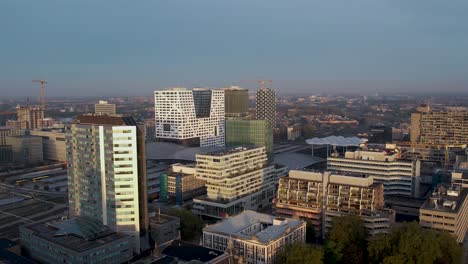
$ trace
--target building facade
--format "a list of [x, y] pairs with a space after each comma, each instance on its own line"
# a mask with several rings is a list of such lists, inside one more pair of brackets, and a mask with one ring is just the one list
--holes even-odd
[[115, 231], [129, 235], [133, 238], [132, 245], [137, 254], [148, 245], [146, 238], [148, 227], [146, 167], [144, 138], [143, 133], [131, 117], [102, 116], [85, 115], [80, 117], [68, 128], [67, 135], [68, 191], [69, 195], [69, 212], [71, 216], [85, 216], [100, 220], [105, 225]]
[[225, 108], [224, 91], [219, 89], [194, 88], [193, 90], [188, 90], [184, 88], [171, 88], [171, 89], [160, 91], [155, 91], [155, 136], [157, 141], [163, 141], [172, 142], [188, 146], [225, 146], [225, 126], [224, 128], [225, 115], [224, 106]]
[[6, 138], [9, 136], [21, 136], [25, 135], [25, 130], [8, 128], [0, 128], [0, 145], [6, 145]]
[[444, 145], [455, 145], [468, 144], [468, 111], [454, 111], [436, 112], [431, 110], [429, 106], [425, 105], [418, 108], [418, 112], [411, 114], [411, 141], [413, 144]]
[[335, 154], [327, 158], [327, 169], [344, 172], [359, 173], [373, 177], [376, 182], [380, 182], [384, 184], [385, 195], [402, 195], [415, 197], [419, 197], [420, 179], [420, 168], [421, 164], [419, 160], [400, 160], [398, 150], [393, 149], [377, 149], [364, 148], [353, 151], [346, 151], [344, 156]]
[[265, 147], [240, 147], [196, 156], [196, 178], [206, 181], [207, 195], [200, 197], [194, 198], [193, 212], [197, 214], [217, 218], [223, 218], [240, 213], [244, 210], [255, 210], [269, 206], [275, 193], [278, 176], [275, 166], [268, 163]]
[[274, 129], [276, 126], [276, 95], [275, 91], [269, 88], [262, 88], [256, 91], [256, 118], [262, 120], [267, 120], [269, 124], [270, 128]]
[[371, 235], [388, 232], [390, 227], [395, 222], [395, 215], [393, 211], [384, 209], [384, 204], [383, 187], [381, 183], [374, 183], [373, 177], [365, 177], [348, 174], [346, 175], [328, 171], [324, 172], [312, 172], [291, 170], [288, 176], [280, 179], [275, 207], [276, 214], [282, 216], [304, 219], [308, 219], [314, 226], [317, 236], [325, 237], [326, 232], [331, 226], [333, 218], [346, 215], [356, 215], [362, 218], [366, 227]]
[[66, 138], [65, 133], [61, 130], [34, 130], [30, 131], [30, 135], [42, 137], [43, 147], [43, 154], [45, 160], [60, 161], [67, 161], [66, 154]]
[[234, 86], [224, 89], [225, 95], [225, 114], [227, 118], [240, 118], [249, 114], [249, 99], [248, 90], [246, 89]]
[[[165, 194], [167, 195], [166, 199], [171, 198], [175, 200], [177, 205], [183, 205], [184, 201], [192, 199], [199, 196], [205, 195], [206, 193], [205, 181], [197, 178], [195, 175], [195, 166], [191, 165], [173, 164], [170, 169], [166, 172], [162, 174], [162, 180], [160, 180], [160, 184], [162, 182], [165, 184], [160, 185], [161, 189], [160, 193], [160, 199]], [[163, 199], [160, 201], [168, 201]], [[166, 190], [161, 190], [164, 188]]]
[[231, 119], [226, 119], [226, 147], [233, 147], [247, 145], [253, 145], [258, 147], [265, 146], [269, 158], [273, 157], [273, 130], [269, 126], [268, 121], [264, 120]]
[[11, 145], [13, 163], [20, 164], [27, 166], [32, 165], [37, 165], [42, 164], [44, 160], [43, 155], [43, 143], [41, 137], [28, 135], [22, 136], [10, 136], [6, 138], [6, 145]]
[[42, 127], [42, 121], [44, 118], [44, 110], [38, 107], [22, 106], [17, 106], [16, 110], [17, 112], [17, 120], [11, 120], [7, 121], [7, 126], [11, 128], [18, 129], [26, 129], [30, 130], [40, 128]]
[[98, 104], [95, 104], [95, 114], [98, 115], [110, 115], [108, 116], [116, 115], [116, 105], [114, 104], [109, 104], [108, 101], [99, 100]]
[[287, 218], [277, 218], [273, 216], [252, 211], [246, 211], [242, 213], [224, 220], [213, 225], [208, 226], [203, 229], [203, 246], [217, 250], [226, 252], [235, 258], [231, 263], [270, 264], [275, 263], [277, 254], [281, 252], [288, 244], [299, 243], [304, 243], [306, 234], [306, 225], [304, 221]]

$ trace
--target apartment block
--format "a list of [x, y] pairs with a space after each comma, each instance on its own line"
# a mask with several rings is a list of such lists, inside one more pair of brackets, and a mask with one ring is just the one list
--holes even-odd
[[66, 152], [66, 136], [63, 130], [56, 130], [36, 130], [30, 131], [30, 135], [42, 137], [43, 148], [44, 160], [61, 161], [67, 161]]
[[42, 121], [44, 118], [44, 110], [38, 107], [22, 106], [17, 106], [16, 110], [17, 112], [17, 120], [7, 120], [7, 127], [17, 129], [26, 129], [30, 130], [40, 128], [42, 127]]
[[238, 147], [230, 149], [197, 155], [196, 160], [195, 174], [197, 178], [206, 181], [207, 195], [195, 198], [194, 201], [193, 212], [200, 215], [204, 215], [216, 218], [222, 218], [237, 214], [245, 210], [257, 210], [270, 205], [271, 201], [275, 194], [278, 177], [277, 170], [274, 165], [269, 165], [265, 147]]
[[432, 111], [428, 105], [423, 105], [418, 108], [418, 112], [411, 114], [411, 142], [414, 143], [434, 145], [453, 145], [468, 144], [468, 111]]
[[256, 118], [260, 120], [267, 120], [270, 128], [274, 129], [276, 126], [276, 92], [269, 88], [263, 88], [259, 89], [256, 93]]
[[116, 106], [117, 105], [108, 103], [108, 101], [101, 100], [97, 103], [99, 104], [95, 104], [95, 114], [98, 115], [110, 115], [108, 116], [116, 115]]
[[226, 147], [233, 147], [249, 145], [253, 145], [258, 147], [265, 146], [269, 158], [272, 158], [273, 154], [273, 130], [269, 126], [268, 120], [258, 120], [236, 119], [226, 119]]
[[288, 218], [281, 218], [252, 211], [246, 211], [242, 213], [224, 220], [213, 225], [208, 226], [203, 229], [203, 246], [228, 253], [234, 258], [232, 263], [270, 264], [275, 263], [277, 254], [283, 250], [287, 245], [295, 243], [304, 243], [306, 234], [306, 225], [304, 221]]
[[421, 162], [418, 160], [403, 160], [399, 159], [400, 155], [398, 149], [372, 147], [364, 147], [359, 149], [346, 151], [343, 156], [334, 152], [331, 156], [327, 158], [327, 169], [344, 172], [358, 173], [365, 175], [372, 176], [374, 181], [383, 183], [384, 187], [385, 195], [402, 195], [406, 196], [419, 197], [420, 181], [420, 172]]
[[314, 226], [317, 235], [325, 238], [326, 230], [331, 227], [333, 218], [346, 215], [357, 215], [362, 218], [370, 234], [384, 233], [388, 232], [390, 227], [394, 222], [395, 215], [394, 210], [384, 209], [383, 185], [374, 181], [373, 177], [367, 177], [360, 175], [328, 171], [324, 172], [301, 171], [291, 170], [289, 176], [281, 178], [279, 182], [278, 192], [275, 205], [275, 211], [277, 215], [310, 220]]
[[225, 146], [225, 128], [224, 124], [225, 120], [225, 103], [224, 90], [218, 89], [194, 88], [192, 91], [184, 88], [171, 88], [171, 89], [160, 91], [155, 91], [155, 136], [157, 141], [162, 141], [171, 142], [188, 146]]
[[85, 216], [97, 219], [116, 232], [127, 234], [132, 237], [132, 246], [135, 253], [139, 253], [148, 247], [147, 233], [148, 227], [147, 202], [147, 190], [145, 149], [143, 133], [131, 117], [123, 117], [100, 115], [84, 115], [77, 118], [76, 122], [70, 125], [67, 132], [67, 149], [69, 212], [71, 216]]

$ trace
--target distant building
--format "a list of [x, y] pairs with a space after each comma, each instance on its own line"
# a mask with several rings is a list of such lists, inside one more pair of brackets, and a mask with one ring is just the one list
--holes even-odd
[[41, 263], [112, 263], [119, 264], [127, 262], [131, 260], [133, 256], [132, 252], [131, 237], [113, 231], [99, 221], [88, 217], [76, 217], [66, 221], [47, 223], [34, 223], [20, 226], [20, 238], [22, 249], [25, 255]]
[[234, 147], [246, 145], [253, 145], [258, 147], [265, 146], [269, 158], [272, 158], [273, 154], [273, 132], [269, 125], [267, 120], [258, 120], [236, 119], [226, 119], [226, 147]]
[[25, 135], [25, 130], [8, 128], [3, 127], [1, 128], [0, 129], [0, 145], [6, 145], [6, 138], [9, 136], [21, 136]]
[[301, 137], [302, 133], [302, 128], [299, 126], [289, 126], [286, 128], [287, 132], [287, 140], [289, 141], [293, 141], [300, 137]]
[[404, 195], [408, 196], [419, 197], [420, 179], [420, 161], [416, 160], [408, 161], [399, 159], [399, 151], [394, 149], [378, 148], [373, 149], [369, 146], [361, 149], [346, 151], [344, 156], [335, 153], [330, 157], [327, 158], [327, 169], [345, 172], [360, 173], [364, 175], [372, 176], [376, 182], [381, 182], [384, 186], [385, 195]]
[[244, 210], [257, 210], [269, 206], [276, 192], [276, 186], [278, 178], [275, 166], [268, 163], [265, 147], [239, 147], [237, 148], [197, 155], [196, 172], [196, 177], [206, 181], [207, 195], [195, 198], [192, 210], [195, 214], [203, 215], [215, 218], [223, 218], [238, 214]]
[[224, 220], [213, 225], [209, 225], [203, 229], [203, 245], [212, 249], [226, 252], [234, 257], [234, 263], [269, 264], [275, 263], [277, 254], [283, 250], [288, 244], [299, 243], [304, 243], [306, 234], [306, 224], [304, 221], [287, 218], [278, 218], [270, 215], [258, 213], [253, 211], [246, 211], [242, 213]]
[[18, 129], [26, 129], [30, 130], [40, 128], [42, 127], [42, 121], [44, 118], [44, 110], [38, 107], [22, 106], [17, 106], [16, 110], [17, 112], [17, 120], [7, 120], [7, 127]]
[[66, 137], [65, 133], [61, 130], [34, 130], [30, 131], [30, 135], [42, 137], [44, 160], [62, 161], [67, 161], [66, 152]]
[[224, 89], [225, 97], [225, 113], [226, 117], [231, 118], [240, 118], [249, 114], [249, 99], [248, 90], [246, 89], [235, 86], [232, 86]]
[[151, 263], [152, 264], [231, 264], [228, 254], [222, 251], [216, 250], [184, 241], [180, 240], [173, 240], [169, 246], [165, 248], [162, 252], [163, 257]]
[[418, 112], [411, 114], [411, 143], [435, 145], [453, 145], [468, 144], [468, 111], [456, 111], [436, 112], [431, 110], [429, 106], [423, 105], [418, 108]]
[[383, 187], [381, 183], [375, 183], [372, 177], [365, 177], [349, 174], [341, 174], [338, 172], [312, 172], [291, 170], [288, 176], [280, 179], [275, 207], [276, 214], [281, 216], [297, 218], [310, 220], [313, 224], [317, 235], [324, 238], [327, 231], [331, 226], [333, 218], [346, 215], [356, 215], [362, 218], [366, 227], [371, 235], [379, 233], [387, 233], [395, 220], [395, 214], [393, 210], [384, 209], [384, 204]]
[[463, 243], [468, 232], [468, 188], [464, 188], [460, 185], [455, 180], [450, 188], [439, 187], [432, 195], [429, 201], [426, 202], [420, 209], [420, 225], [427, 228], [446, 231], [453, 235], [456, 239], [458, 243]]
[[276, 95], [275, 91], [269, 88], [263, 88], [256, 91], [256, 118], [260, 120], [267, 120], [269, 124], [270, 128], [274, 129], [276, 126]]
[[95, 104], [95, 114], [98, 115], [107, 115], [111, 116], [116, 115], [116, 105], [114, 104], [109, 104], [108, 101], [106, 101], [100, 100], [98, 104]]
[[23, 136], [10, 136], [6, 138], [6, 144], [11, 145], [12, 153], [12, 158], [14, 163], [28, 166], [31, 165], [38, 165], [44, 162], [43, 153], [43, 148], [42, 137], [27, 135]]
[[163, 214], [159, 213], [154, 213], [150, 216], [149, 221], [150, 231], [153, 239], [156, 243], [158, 249], [162, 247], [168, 243], [176, 239], [180, 239], [180, 219], [176, 217]]
[[100, 115], [84, 115], [77, 118], [76, 122], [70, 125], [67, 132], [67, 148], [69, 212], [71, 216], [86, 216], [97, 219], [117, 232], [132, 236], [132, 246], [136, 254], [149, 247], [147, 237], [148, 226], [147, 203], [147, 190], [145, 146], [142, 132], [132, 117], [123, 117]]
[[[183, 205], [184, 201], [206, 194], [205, 180], [198, 179], [195, 175], [195, 165], [188, 166], [188, 165], [177, 164], [173, 164], [167, 173], [163, 173], [162, 177], [167, 177], [167, 179], [162, 179], [163, 182], [167, 181], [167, 190], [163, 190], [161, 193], [166, 193], [171, 198], [175, 200], [177, 205]], [[165, 188], [166, 185], [161, 185], [161, 188]]]
[[468, 172], [467, 170], [463, 171], [461, 170], [459, 171], [453, 171], [451, 175], [452, 177], [451, 181], [454, 187], [460, 189], [468, 189]]
[[194, 88], [193, 90], [188, 90], [184, 88], [171, 88], [171, 89], [160, 91], [155, 91], [155, 118], [156, 140], [161, 141], [171, 142], [187, 146], [225, 146], [225, 128], [224, 124], [225, 118], [225, 110], [224, 91], [219, 89]]
[[12, 145], [0, 145], [0, 164], [5, 164], [12, 163], [13, 161]]

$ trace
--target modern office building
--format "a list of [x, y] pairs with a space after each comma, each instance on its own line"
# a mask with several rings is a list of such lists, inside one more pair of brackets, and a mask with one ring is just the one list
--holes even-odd
[[208, 226], [203, 229], [203, 246], [217, 250], [226, 252], [234, 257], [234, 263], [269, 264], [275, 263], [275, 259], [278, 253], [282, 251], [287, 245], [295, 243], [304, 243], [306, 234], [306, 224], [304, 221], [287, 218], [280, 218], [252, 211], [246, 211], [242, 213], [224, 220], [213, 225]]
[[275, 91], [269, 88], [262, 88], [256, 91], [256, 118], [262, 120], [267, 120], [269, 124], [270, 128], [274, 129], [276, 126], [276, 95]]
[[6, 145], [11, 145], [13, 163], [20, 164], [27, 166], [32, 165], [37, 165], [42, 164], [44, 160], [43, 155], [43, 146], [42, 137], [27, 135], [22, 136], [10, 136], [6, 138]]
[[419, 222], [421, 226], [437, 230], [447, 231], [455, 237], [458, 243], [463, 243], [468, 232], [468, 188], [464, 188], [456, 182], [456, 178], [452, 181], [452, 185], [448, 188], [440, 186], [432, 195], [428, 201], [420, 208], [420, 220]]
[[119, 264], [128, 262], [133, 258], [131, 237], [123, 234], [116, 233], [96, 219], [85, 217], [77, 217], [65, 221], [46, 223], [34, 223], [20, 226], [20, 237], [22, 252], [30, 258], [40, 263], [70, 263], [74, 264], [89, 263], [112, 263]]
[[167, 184], [160, 185], [161, 189], [166, 188], [167, 189], [160, 192], [160, 198], [162, 198], [162, 194], [167, 193], [167, 196], [175, 200], [177, 205], [183, 205], [184, 201], [192, 199], [195, 197], [201, 196], [206, 194], [205, 180], [198, 179], [195, 175], [195, 165], [181, 165], [183, 164], [172, 164], [169, 170], [161, 175], [162, 179], [161, 178], [160, 182], [167, 182]]
[[236, 148], [213, 152], [206, 154], [200, 154], [196, 156], [196, 170], [195, 174], [197, 178], [206, 181], [207, 192], [206, 196], [198, 197], [193, 200], [194, 204], [192, 209], [194, 213], [215, 218], [223, 218], [235, 215], [245, 210], [257, 210], [269, 206], [275, 194], [278, 175], [274, 165], [269, 165], [267, 157], [265, 147], [240, 147]]
[[337, 153], [333, 153], [332, 156], [327, 158], [327, 169], [345, 172], [360, 173], [364, 175], [372, 176], [376, 182], [382, 182], [384, 186], [385, 195], [401, 195], [419, 197], [420, 179], [420, 161], [416, 160], [399, 160], [399, 149], [363, 147], [359, 149], [346, 151], [343, 156]]
[[325, 237], [327, 229], [331, 227], [333, 218], [346, 215], [356, 215], [362, 218], [370, 234], [384, 233], [388, 232], [390, 227], [395, 222], [395, 214], [393, 210], [384, 209], [383, 184], [374, 182], [373, 177], [365, 177], [356, 174], [335, 172], [331, 171], [319, 172], [315, 172], [291, 170], [288, 176], [280, 179], [275, 207], [275, 211], [277, 215], [310, 220], [314, 226], [317, 236]]
[[236, 86], [232, 86], [228, 88], [224, 88], [225, 98], [225, 114], [227, 118], [240, 118], [248, 115], [249, 111], [249, 100], [248, 89], [241, 88]]
[[19, 106], [19, 104], [16, 108], [17, 114], [17, 120], [7, 120], [7, 127], [18, 129], [26, 129], [30, 130], [40, 128], [42, 127], [42, 121], [44, 118], [44, 110], [38, 107], [24, 106]]
[[116, 115], [116, 106], [117, 105], [108, 103], [108, 101], [101, 100], [97, 103], [99, 104], [95, 104], [95, 114], [98, 115], [110, 115], [108, 116]]
[[51, 129], [49, 130], [34, 130], [30, 131], [30, 135], [42, 137], [43, 149], [44, 160], [59, 161], [67, 161], [66, 154], [66, 137], [63, 129]]
[[428, 105], [423, 105], [418, 108], [418, 112], [411, 114], [411, 142], [413, 143], [433, 145], [455, 145], [468, 144], [468, 111], [439, 111], [441, 112], [432, 111]]
[[218, 89], [194, 88], [192, 91], [184, 88], [171, 88], [171, 89], [160, 91], [155, 91], [155, 125], [156, 141], [162, 141], [171, 142], [188, 146], [225, 146], [225, 110], [224, 112], [225, 103], [224, 90]]
[[67, 133], [68, 190], [69, 200], [69, 210], [70, 216], [87, 216], [101, 221], [105, 225], [117, 232], [132, 236], [132, 245], [134, 252], [139, 253], [147, 247], [148, 216], [147, 211], [147, 192], [145, 146], [142, 132], [131, 117], [123, 117], [100, 115], [84, 115], [77, 118], [76, 122], [69, 126]]
[[273, 130], [270, 128], [267, 120], [258, 120], [236, 119], [226, 119], [226, 147], [233, 147], [249, 145], [253, 145], [258, 147], [262, 146], [266, 147], [267, 154], [270, 159], [273, 155]]
[[0, 130], [0, 145], [6, 145], [6, 138], [9, 136], [21, 136], [25, 135], [25, 130], [8, 128], [6, 127], [1, 127]]

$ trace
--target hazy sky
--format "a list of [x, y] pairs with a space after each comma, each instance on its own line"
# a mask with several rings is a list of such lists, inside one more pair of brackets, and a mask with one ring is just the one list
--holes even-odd
[[253, 89], [255, 84], [238, 82], [241, 80], [263, 78], [274, 80], [273, 87], [281, 93], [292, 92], [349, 92], [406, 91], [410, 92], [439, 91], [455, 92], [468, 91], [468, 0], [462, 0], [253, 0], [54, 0], [0, 0], [0, 96], [38, 96], [38, 85], [30, 83], [32, 79], [43, 78], [50, 82], [46, 92], [48, 96], [85, 95], [151, 95], [153, 90], [173, 86], [212, 86], [239, 85]]

